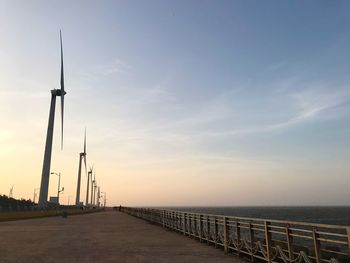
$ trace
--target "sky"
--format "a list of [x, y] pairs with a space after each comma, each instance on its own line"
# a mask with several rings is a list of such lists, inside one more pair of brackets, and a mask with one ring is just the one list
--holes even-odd
[[[350, 151], [350, 27], [350, 3], [346, 1], [183, 1], [154, 0], [144, 1], [31, 1], [0, 0], [0, 194], [8, 195], [11, 187], [15, 198], [33, 198], [34, 191], [40, 184], [50, 100], [50, 89], [59, 88], [60, 65], [59, 32], [61, 28], [63, 37], [66, 97], [65, 103], [64, 148], [60, 150], [60, 104], [57, 103], [51, 170], [62, 173], [61, 185], [66, 189], [61, 195], [61, 203], [74, 203], [76, 190], [79, 156], [83, 149], [84, 128], [87, 128], [87, 161], [89, 166], [94, 165], [97, 183], [107, 195], [107, 205], [154, 206], [226, 206], [349, 205], [350, 195], [349, 157]], [[56, 196], [58, 177], [51, 175], [49, 196]], [[86, 177], [83, 172], [81, 198], [85, 201]]]

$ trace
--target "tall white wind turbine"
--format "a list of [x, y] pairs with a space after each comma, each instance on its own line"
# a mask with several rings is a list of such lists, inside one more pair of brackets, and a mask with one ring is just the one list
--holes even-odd
[[87, 173], [86, 156], [87, 155], [86, 150], [86, 130], [85, 128], [84, 141], [84, 150], [79, 156], [79, 163], [78, 176], [77, 187], [76, 196], [76, 200], [75, 204], [78, 205], [80, 204], [80, 194], [81, 176], [81, 171], [82, 161], [84, 158], [85, 174]]
[[39, 199], [39, 203], [38, 203], [40, 207], [46, 207], [47, 205], [48, 190], [49, 186], [50, 171], [52, 148], [53, 137], [54, 123], [55, 111], [56, 101], [56, 97], [59, 96], [61, 97], [61, 149], [63, 149], [63, 131], [64, 109], [64, 97], [66, 94], [64, 87], [64, 83], [63, 60], [63, 52], [61, 30], [60, 33], [60, 40], [61, 62], [60, 87], [60, 89], [55, 89], [51, 90], [51, 100], [49, 116], [48, 127], [47, 132], [45, 149], [43, 165], [42, 173], [40, 190]]
[[90, 166], [90, 169], [88, 173], [87, 182], [87, 186], [86, 197], [86, 201], [85, 205], [88, 206], [89, 202], [88, 204], [89, 198], [89, 188], [90, 178], [92, 182], [93, 165], [91, 168]]

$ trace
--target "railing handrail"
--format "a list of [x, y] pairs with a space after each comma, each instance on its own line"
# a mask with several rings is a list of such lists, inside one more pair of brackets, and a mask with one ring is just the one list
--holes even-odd
[[175, 210], [156, 208], [132, 207], [134, 208], [132, 209], [145, 209], [149, 210], [149, 209], [161, 211], [165, 211], [190, 214], [200, 215], [205, 216], [220, 217], [224, 217], [233, 219], [237, 219], [251, 221], [267, 221], [273, 223], [286, 224], [297, 225], [301, 225], [313, 227], [326, 228], [335, 228], [340, 229], [347, 230], [350, 226], [342, 225], [325, 224], [321, 223], [304, 222], [300, 221], [293, 221], [285, 220], [271, 219], [259, 218], [243, 217], [231, 216], [220, 214], [201, 213], [195, 212], [185, 211]]
[[149, 221], [157, 223], [163, 226], [199, 240], [224, 248], [225, 253], [234, 253], [238, 255], [243, 255], [250, 256], [252, 261], [255, 258], [269, 262], [287, 262], [291, 263], [300, 261], [320, 263], [325, 262], [333, 263], [350, 262], [350, 226], [323, 224], [295, 221], [240, 217], [221, 215], [157, 208], [138, 208], [124, 207], [126, 212]]

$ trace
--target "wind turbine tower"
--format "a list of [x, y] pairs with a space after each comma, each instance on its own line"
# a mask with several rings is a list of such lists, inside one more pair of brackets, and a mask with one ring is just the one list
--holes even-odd
[[100, 207], [100, 187], [98, 187], [97, 200], [97, 206]]
[[93, 167], [94, 166], [90, 167], [90, 169], [88, 173], [87, 184], [86, 200], [86, 204], [84, 205], [88, 206], [89, 202], [88, 204], [89, 198], [89, 189], [90, 177], [92, 181], [92, 178]]
[[64, 87], [64, 83], [63, 60], [63, 52], [61, 30], [60, 32], [60, 39], [61, 61], [60, 89], [55, 89], [51, 90], [51, 100], [49, 118], [47, 132], [45, 149], [43, 165], [42, 173], [40, 190], [39, 199], [39, 203], [38, 203], [40, 207], [46, 207], [47, 205], [48, 190], [49, 186], [50, 171], [52, 148], [53, 136], [56, 99], [57, 96], [61, 97], [61, 149], [63, 149], [63, 131], [64, 109], [64, 97], [66, 94]]
[[94, 187], [95, 183], [95, 170], [94, 172], [94, 180], [92, 180], [92, 179], [92, 174], [91, 177], [92, 182], [91, 180], [91, 200], [90, 204], [93, 205], [94, 205], [94, 200], [95, 196], [94, 192], [95, 186]]
[[94, 182], [93, 180], [94, 185], [93, 198], [93, 205], [96, 205], [97, 204], [96, 200], [97, 194], [96, 193], [97, 187], [97, 183], [95, 175], [95, 171], [94, 174]]
[[86, 130], [85, 128], [84, 141], [84, 150], [81, 154], [80, 152], [79, 161], [78, 177], [77, 186], [76, 196], [76, 200], [75, 204], [78, 205], [80, 204], [80, 194], [81, 176], [81, 172], [82, 160], [84, 159], [85, 170], [85, 174], [87, 172], [86, 163], [86, 154], [87, 156], [86, 149]]
[[14, 185], [12, 185], [11, 189], [10, 187], [9, 198], [13, 198], [13, 191]]

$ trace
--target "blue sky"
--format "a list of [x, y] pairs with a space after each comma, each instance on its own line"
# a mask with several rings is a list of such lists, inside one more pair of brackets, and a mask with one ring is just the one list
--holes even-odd
[[[0, 185], [0, 192], [6, 193], [13, 183], [19, 196], [31, 197], [33, 188], [39, 184], [49, 103], [49, 90], [59, 86], [58, 30], [62, 28], [64, 45], [66, 88], [66, 107], [65, 148], [62, 153], [59, 149], [59, 122], [56, 122], [55, 148], [52, 168], [64, 172], [66, 183], [66, 198], [74, 196], [78, 159], [84, 127], [88, 130], [88, 161], [95, 164], [102, 186], [110, 195], [110, 202], [140, 205], [349, 205], [349, 165], [350, 103], [349, 74], [350, 58], [349, 5], [347, 1], [74, 1], [0, 1], [0, 68], [1, 72], [0, 89], [1, 144], [0, 161], [7, 164], [5, 171], [8, 175]], [[23, 157], [28, 181], [22, 182], [23, 167], [14, 166], [18, 159]]]

